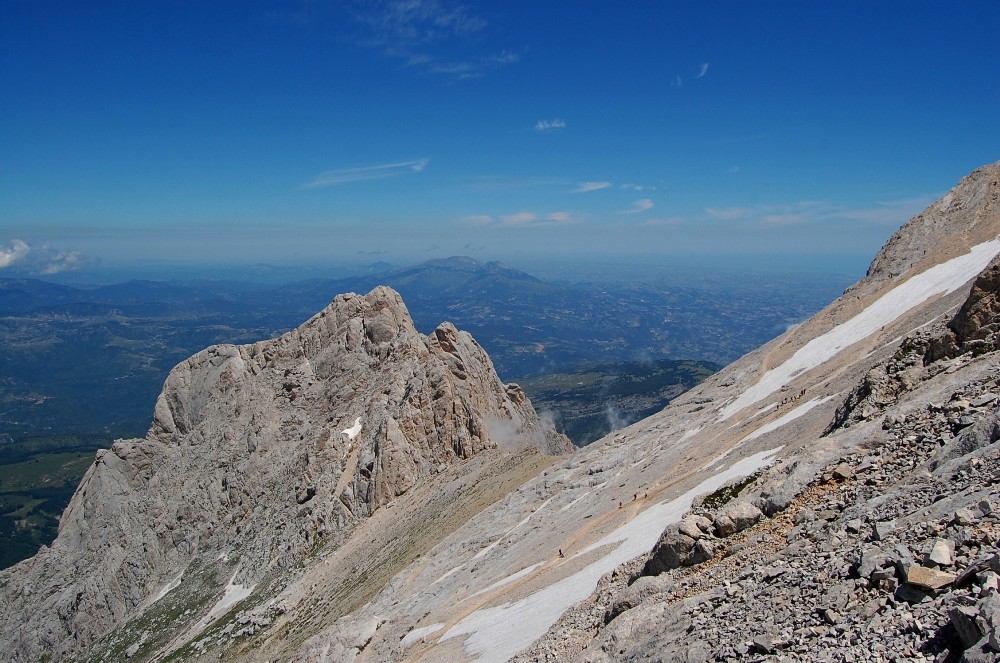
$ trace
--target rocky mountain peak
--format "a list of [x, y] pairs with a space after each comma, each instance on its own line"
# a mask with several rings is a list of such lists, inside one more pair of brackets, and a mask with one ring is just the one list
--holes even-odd
[[865, 291], [904, 274], [922, 271], [928, 266], [968, 251], [971, 246], [991, 240], [997, 236], [997, 219], [1000, 214], [1000, 161], [978, 168], [963, 178], [944, 196], [900, 227], [884, 245], [871, 264], [864, 279], [854, 286], [850, 291]]
[[539, 418], [518, 387], [501, 384], [486, 353], [470, 336], [445, 322], [427, 338], [418, 333], [398, 293], [380, 286], [367, 295], [343, 294], [298, 328], [278, 338], [244, 346], [222, 345], [207, 348], [172, 369], [156, 404], [152, 425], [145, 439], [120, 440], [97, 457], [67, 509], [53, 547], [3, 573], [0, 603], [7, 612], [32, 597], [32, 626], [2, 634], [15, 660], [34, 660], [46, 650], [64, 655], [88, 644], [122, 618], [150, 600], [150, 593], [192, 565], [206, 567], [239, 560], [232, 583], [253, 586], [272, 569], [291, 566], [315, 547], [350, 531], [353, 526], [427, 479], [487, 450], [532, 446], [548, 454], [570, 451], [568, 440]]

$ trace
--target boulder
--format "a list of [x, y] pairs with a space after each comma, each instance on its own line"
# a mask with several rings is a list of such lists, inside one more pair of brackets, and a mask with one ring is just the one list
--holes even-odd
[[727, 537], [751, 527], [765, 517], [763, 512], [753, 504], [745, 500], [737, 500], [727, 505], [715, 515], [716, 534], [721, 537]]
[[666, 528], [654, 548], [651, 552], [643, 569], [642, 575], [657, 575], [666, 571], [682, 566], [694, 547], [697, 540], [679, 531], [677, 525], [671, 525]]

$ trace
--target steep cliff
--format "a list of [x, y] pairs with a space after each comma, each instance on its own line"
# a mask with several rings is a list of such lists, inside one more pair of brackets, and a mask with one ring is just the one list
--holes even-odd
[[319, 546], [346, 536], [354, 525], [431, 477], [488, 450], [532, 447], [550, 455], [570, 451], [568, 441], [538, 417], [518, 386], [501, 384], [485, 351], [468, 335], [445, 322], [427, 338], [417, 333], [398, 293], [380, 286], [366, 296], [343, 295], [301, 327], [277, 339], [246, 346], [212, 346], [175, 367], [165, 382], [147, 438], [117, 441], [110, 450], [100, 451], [62, 518], [59, 535], [51, 548], [0, 575], [0, 606], [5, 614], [22, 614], [24, 619], [0, 625], [5, 660], [38, 660], [47, 655], [60, 659], [86, 646], [138, 610], [193, 565], [231, 587], [254, 587], [273, 569], [289, 569]]

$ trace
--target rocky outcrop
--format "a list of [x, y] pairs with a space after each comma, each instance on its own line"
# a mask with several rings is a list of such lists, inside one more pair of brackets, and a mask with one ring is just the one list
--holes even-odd
[[683, 518], [677, 525], [668, 526], [649, 555], [642, 570], [642, 575], [655, 575], [683, 566], [693, 566], [707, 561], [724, 548], [724, 539], [751, 527], [764, 517], [763, 512], [751, 502], [744, 500], [734, 500], [716, 512], [700, 510]]
[[380, 286], [366, 296], [344, 295], [300, 327], [282, 337], [248, 346], [212, 346], [180, 364], [169, 375], [156, 405], [152, 425], [145, 439], [121, 440], [98, 454], [62, 518], [59, 535], [51, 548], [0, 574], [0, 610], [26, 617], [0, 626], [3, 659], [29, 662], [47, 656], [61, 659], [92, 642], [125, 617], [149, 603], [154, 594], [193, 564], [231, 574], [228, 587], [254, 587], [270, 569], [290, 567], [316, 546], [344, 534], [354, 524], [432, 476], [488, 449], [533, 446], [548, 454], [568, 452], [570, 442], [537, 416], [520, 387], [501, 384], [485, 351], [468, 335], [445, 322], [428, 337], [418, 334], [398, 293]]
[[936, 263], [968, 250], [972, 245], [993, 239], [996, 235], [995, 226], [997, 216], [1000, 212], [1000, 161], [977, 169], [961, 179], [957, 185], [942, 198], [911, 219], [892, 235], [873, 260], [864, 279], [846, 291], [851, 295], [859, 295], [923, 266]]
[[[560, 651], [555, 640], [542, 640], [523, 660], [550, 651], [549, 660], [603, 661], [654, 660], [668, 651], [674, 660], [719, 661], [769, 660], [773, 657], [812, 661], [834, 660], [877, 661], [900, 657], [929, 661], [1000, 661], [1000, 491], [1000, 400], [992, 390], [1000, 379], [1000, 369], [994, 361], [988, 370], [946, 399], [886, 420], [882, 433], [863, 448], [820, 470], [783, 510], [713, 543], [717, 554], [694, 561], [687, 543], [713, 537], [697, 509], [667, 530], [643, 565], [626, 564], [603, 580], [596, 594], [562, 622], [597, 632], [580, 652]], [[721, 511], [744, 511], [752, 494], [724, 506], [712, 517], [718, 525]], [[764, 486], [784, 469], [772, 468], [754, 483]], [[665, 547], [673, 547], [675, 563], [663, 563]], [[955, 432], [958, 419], [968, 423]], [[746, 493], [760, 494], [752, 485]]]
[[993, 351], [1000, 347], [1000, 265], [1000, 259], [994, 259], [987, 269], [982, 272], [973, 284], [969, 297], [948, 325], [948, 330], [942, 335], [931, 342], [925, 354], [925, 363], [931, 363], [944, 358], [951, 358], [967, 353], [981, 354]]
[[938, 367], [928, 369], [923, 365], [930, 342], [927, 332], [917, 334], [904, 340], [892, 359], [870, 368], [860, 382], [853, 388], [840, 406], [824, 434], [828, 435], [834, 431], [879, 416], [898, 401], [902, 395], [911, 390], [930, 374], [936, 371]]
[[978, 276], [973, 283], [969, 294], [959, 310], [943, 329], [939, 327], [921, 330], [905, 338], [892, 359], [871, 368], [838, 409], [826, 433], [879, 416], [899, 400], [902, 395], [946, 367], [941, 361], [968, 354], [979, 355], [1000, 349], [1000, 257], [996, 257]]

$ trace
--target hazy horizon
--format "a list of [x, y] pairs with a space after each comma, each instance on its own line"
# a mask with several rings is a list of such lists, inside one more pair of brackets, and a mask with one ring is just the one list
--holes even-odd
[[354, 265], [383, 260], [398, 265], [457, 255], [521, 265], [676, 262], [708, 268], [736, 255], [747, 268], [860, 274], [890, 234], [975, 168], [1000, 158], [998, 65], [992, 33], [1000, 18], [997, 2], [680, 2], [590, 3], [585, 10], [552, 3], [433, 0], [332, 1], [264, 0], [254, 3], [83, 3], [49, 0], [12, 0], [0, 6], [0, 73], [7, 102], [0, 127], [0, 275], [20, 274], [47, 277], [129, 266], [140, 279], [164, 266]]
[[[707, 282], [737, 277], [785, 280], [803, 275], [847, 286], [864, 276], [873, 256], [857, 255], [801, 255], [736, 254], [662, 255], [606, 255], [514, 257], [510, 259], [475, 259], [481, 263], [494, 262], [547, 281], [573, 283], [676, 282]], [[346, 261], [323, 263], [277, 263], [253, 262], [216, 263], [181, 263], [165, 261], [106, 262], [94, 261], [74, 269], [50, 274], [39, 273], [30, 266], [16, 266], [0, 271], [0, 278], [27, 278], [80, 287], [110, 285], [135, 280], [170, 282], [227, 281], [263, 285], [284, 285], [314, 279], [350, 279], [369, 274], [388, 274], [393, 270], [415, 267], [428, 262], [473, 256], [438, 256], [390, 261], [379, 255], [371, 256], [360, 255]]]

